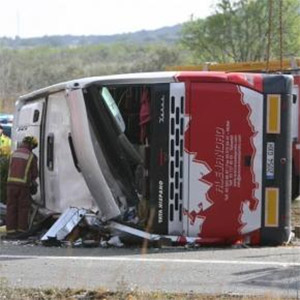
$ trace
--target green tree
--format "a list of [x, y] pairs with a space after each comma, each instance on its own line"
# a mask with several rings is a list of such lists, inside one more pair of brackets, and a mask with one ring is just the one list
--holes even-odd
[[192, 52], [196, 62], [207, 61], [227, 62], [252, 61], [257, 61], [266, 60], [267, 56], [267, 52], [269, 25], [269, 13], [270, 3], [272, 3], [271, 36], [271, 44], [270, 59], [279, 58], [281, 45], [280, 44], [280, 1], [282, 1], [282, 50], [283, 56], [287, 57], [299, 55], [300, 51], [300, 37], [299, 33], [300, 23], [300, 0], [241, 0], [237, 1], [229, 0], [221, 0], [217, 3], [215, 13], [205, 19], [192, 20], [186, 23], [183, 27], [181, 41], [185, 47]]

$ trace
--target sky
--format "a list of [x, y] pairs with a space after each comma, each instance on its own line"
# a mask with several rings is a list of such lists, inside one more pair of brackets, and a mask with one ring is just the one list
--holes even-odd
[[195, 18], [204, 18], [213, 13], [213, 5], [217, 0], [105, 0], [6, 0], [0, 0], [0, 37], [38, 37], [48, 35], [63, 35], [67, 34], [76, 35], [109, 35], [113, 34], [133, 32], [141, 30], [151, 30], [160, 28], [166, 26], [170, 26], [190, 20], [191, 16]]

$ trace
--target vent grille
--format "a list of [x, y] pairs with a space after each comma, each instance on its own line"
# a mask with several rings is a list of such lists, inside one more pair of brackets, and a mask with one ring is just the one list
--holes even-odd
[[183, 169], [184, 165], [183, 162], [184, 158], [183, 153], [184, 149], [184, 103], [185, 99], [182, 93], [184, 93], [184, 88], [179, 90], [171, 91], [170, 104], [170, 127], [169, 132], [170, 136], [169, 145], [169, 189], [170, 193], [169, 202], [169, 234], [181, 234], [183, 229], [182, 220], [183, 192], [183, 180], [184, 174]]

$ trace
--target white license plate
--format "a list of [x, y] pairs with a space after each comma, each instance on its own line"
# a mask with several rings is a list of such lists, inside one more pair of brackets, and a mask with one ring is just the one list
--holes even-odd
[[275, 175], [274, 172], [275, 174], [274, 168], [275, 168], [274, 164], [275, 154], [275, 143], [273, 142], [268, 142], [267, 145], [267, 153], [266, 170], [266, 175], [267, 179], [274, 179]]

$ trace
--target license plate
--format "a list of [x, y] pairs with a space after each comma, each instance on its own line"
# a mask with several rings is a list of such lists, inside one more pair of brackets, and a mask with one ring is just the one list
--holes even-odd
[[275, 151], [275, 143], [273, 142], [268, 142], [267, 145], [267, 152], [266, 169], [266, 175], [267, 179], [274, 179], [275, 175], [274, 167]]

